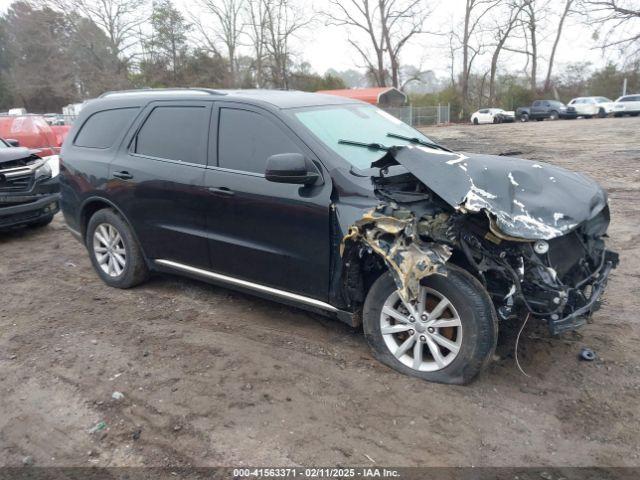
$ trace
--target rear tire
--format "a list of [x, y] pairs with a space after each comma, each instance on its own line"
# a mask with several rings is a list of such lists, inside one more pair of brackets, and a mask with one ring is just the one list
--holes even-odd
[[[450, 384], [466, 384], [476, 377], [491, 358], [495, 349], [498, 333], [496, 313], [488, 294], [479, 281], [467, 272], [455, 266], [447, 266], [447, 276], [436, 274], [424, 278], [422, 283], [426, 298], [424, 311], [428, 316], [422, 316], [420, 304], [414, 305], [415, 313], [413, 322], [408, 318], [411, 314], [397, 296], [397, 287], [390, 273], [383, 274], [372, 286], [365, 301], [363, 312], [364, 333], [374, 355], [378, 360], [399, 372], [429, 381]], [[445, 300], [449, 303], [433, 320], [428, 318], [429, 313], [433, 315], [439, 305]], [[387, 314], [393, 312], [396, 317]], [[407, 314], [402, 317], [402, 310]]]
[[96, 212], [89, 220], [85, 242], [94, 268], [102, 280], [111, 287], [125, 289], [133, 287], [147, 280], [149, 271], [141, 249], [130, 227], [118, 213], [111, 209], [103, 209]]

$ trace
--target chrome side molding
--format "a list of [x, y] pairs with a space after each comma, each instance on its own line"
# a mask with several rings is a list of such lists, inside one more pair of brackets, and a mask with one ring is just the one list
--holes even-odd
[[165, 259], [155, 259], [154, 262], [160, 265], [215, 280], [232, 285], [234, 285], [252, 290], [261, 292], [318, 308], [326, 311], [337, 312], [337, 308], [329, 304], [316, 299], [311, 298], [259, 284], [209, 271]]

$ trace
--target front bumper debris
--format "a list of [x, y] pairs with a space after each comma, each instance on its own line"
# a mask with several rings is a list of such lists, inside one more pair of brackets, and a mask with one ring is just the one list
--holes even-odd
[[0, 197], [0, 228], [8, 228], [35, 222], [55, 214], [59, 211], [59, 203], [60, 193], [48, 194], [35, 196], [31, 201], [16, 204], [4, 203], [2, 197]]
[[619, 257], [617, 253], [606, 250], [603, 264], [599, 269], [592, 277], [592, 281], [580, 286], [573, 290], [580, 290], [580, 296], [584, 298], [584, 293], [587, 288], [590, 292], [588, 299], [579, 306], [571, 313], [561, 318], [556, 315], [549, 318], [548, 323], [549, 330], [552, 335], [557, 335], [567, 331], [572, 331], [585, 324], [594, 312], [599, 309], [600, 303], [600, 299], [605, 289], [611, 270], [615, 268], [619, 261]]

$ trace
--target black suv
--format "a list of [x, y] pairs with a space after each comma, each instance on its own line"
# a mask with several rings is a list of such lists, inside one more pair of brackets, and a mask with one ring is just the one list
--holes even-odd
[[6, 140], [0, 139], [0, 231], [16, 227], [27, 226], [42, 227], [50, 223], [59, 209], [58, 156], [53, 156], [42, 158], [34, 151], [20, 147], [15, 140]]
[[553, 334], [579, 327], [596, 307], [617, 255], [606, 250], [603, 240], [610, 220], [606, 194], [593, 180], [557, 167], [513, 158], [454, 153], [376, 107], [336, 96], [280, 91], [223, 91], [187, 89], [109, 93], [86, 105], [65, 142], [61, 156], [62, 209], [69, 227], [87, 248], [96, 271], [108, 285], [124, 289], [142, 283], [152, 271], [179, 273], [330, 315], [354, 326], [361, 325], [376, 357], [396, 370], [432, 381], [464, 383], [473, 378], [489, 360], [496, 345], [498, 322], [530, 315], [548, 323]]

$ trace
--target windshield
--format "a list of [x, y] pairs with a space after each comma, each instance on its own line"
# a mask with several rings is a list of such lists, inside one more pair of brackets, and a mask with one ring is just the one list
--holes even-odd
[[6, 144], [4, 140], [0, 139], [0, 149], [9, 148], [11, 147], [7, 144], [7, 142]]
[[[429, 143], [433, 143], [430, 139], [411, 127], [384, 111], [373, 106], [356, 104], [335, 106], [306, 108], [292, 111], [293, 115], [298, 120], [326, 146], [350, 164], [360, 169], [370, 168], [371, 164], [382, 157], [386, 153], [378, 149], [370, 149], [351, 144], [339, 143], [340, 139], [369, 144], [375, 143], [385, 146], [403, 146], [413, 144], [408, 139], [415, 139]], [[405, 139], [389, 136], [389, 133], [409, 138]]]

